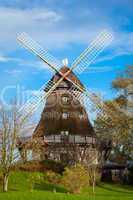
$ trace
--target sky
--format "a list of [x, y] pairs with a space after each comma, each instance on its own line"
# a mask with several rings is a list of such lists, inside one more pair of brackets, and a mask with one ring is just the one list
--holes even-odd
[[51, 78], [53, 74], [48, 66], [47, 66], [34, 55], [18, 44], [16, 37], [23, 32], [27, 33], [57, 58], [62, 61], [64, 58], [68, 58], [69, 63], [68, 66], [72, 66], [70, 65], [100, 32], [105, 29], [109, 31], [114, 35], [114, 39], [110, 46], [97, 58], [95, 62], [82, 73], [79, 77], [85, 86], [87, 88], [103, 96], [103, 98], [108, 99], [113, 98], [116, 94], [111, 85], [112, 80], [121, 74], [126, 66], [133, 64], [133, 58], [132, 54], [133, 50], [133, 0], [112, 0], [108, 1], [104, 0], [97, 1], [81, 0], [32, 0], [0, 0], [0, 93], [1, 100], [9, 99], [13, 98], [14, 94], [19, 93], [18, 95], [21, 99], [29, 91], [33, 92], [37, 90]]

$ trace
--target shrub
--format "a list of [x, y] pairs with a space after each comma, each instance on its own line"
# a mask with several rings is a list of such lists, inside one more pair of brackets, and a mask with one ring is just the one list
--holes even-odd
[[65, 165], [64, 167], [64, 163], [63, 165], [62, 163], [58, 161], [51, 160], [47, 159], [49, 160], [44, 160], [43, 163], [45, 167], [46, 170], [52, 171], [56, 173], [61, 173], [59, 174], [63, 173]]
[[45, 171], [45, 167], [43, 163], [39, 161], [28, 161], [24, 163], [18, 163], [12, 167], [12, 170], [16, 171], [17, 170], [23, 171], [34, 172], [44, 172]]
[[29, 190], [32, 191], [33, 191], [34, 187], [35, 184], [39, 184], [44, 181], [44, 177], [43, 174], [39, 173], [30, 173], [28, 179]]
[[62, 173], [64, 170], [64, 165], [60, 162], [59, 162], [52, 160], [36, 161], [32, 160], [34, 161], [28, 161], [24, 163], [17, 163], [16, 165], [12, 166], [12, 171], [20, 170], [22, 171], [37, 172], [45, 172], [46, 170], [53, 171], [58, 173]]
[[87, 170], [82, 165], [78, 164], [78, 165], [68, 168], [69, 167], [65, 168], [61, 182], [63, 186], [67, 188], [70, 192], [75, 193], [80, 193], [82, 189], [86, 187], [87, 186], [89, 186], [89, 176]]
[[61, 179], [61, 175], [52, 171], [47, 171], [46, 174], [46, 179], [49, 183], [56, 184], [60, 184]]

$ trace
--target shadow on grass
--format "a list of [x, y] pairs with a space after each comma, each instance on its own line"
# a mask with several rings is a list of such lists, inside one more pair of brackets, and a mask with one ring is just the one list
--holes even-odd
[[54, 192], [54, 191], [62, 193], [67, 193], [68, 191], [64, 188], [58, 185], [56, 185], [48, 183], [43, 183], [39, 184], [35, 184], [34, 186], [34, 189], [39, 191], [40, 190], [44, 190], [42, 191], [46, 190], [44, 191], [50, 191]]
[[[99, 188], [106, 189], [108, 191], [116, 192], [117, 193], [126, 194], [133, 195], [133, 188], [129, 187], [125, 187], [121, 185], [121, 188], [116, 188], [118, 189], [113, 188], [115, 185], [114, 186], [113, 184], [111, 189], [111, 186], [103, 185], [99, 185]], [[124, 191], [125, 189], [129, 191]]]
[[13, 191], [16, 192], [20, 190], [15, 188], [10, 188], [9, 186], [9, 191]]

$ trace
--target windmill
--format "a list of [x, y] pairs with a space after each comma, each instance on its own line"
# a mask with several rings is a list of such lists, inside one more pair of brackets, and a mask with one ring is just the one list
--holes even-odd
[[[42, 113], [41, 119], [34, 132], [32, 137], [39, 137], [47, 140], [48, 144], [47, 151], [47, 156], [53, 159], [59, 160], [63, 160], [69, 162], [73, 160], [75, 161], [83, 159], [83, 156], [90, 146], [92, 147], [96, 141], [95, 135], [92, 127], [90, 123], [85, 109], [83, 105], [81, 105], [81, 97], [86, 96], [95, 101], [99, 105], [99, 101], [94, 94], [90, 93], [90, 95], [82, 84], [76, 77], [74, 73], [81, 74], [97, 57], [111, 42], [113, 38], [112, 34], [107, 31], [104, 31], [98, 35], [98, 36], [82, 54], [71, 64], [71, 68], [67, 67], [68, 62], [66, 58], [63, 63], [58, 60], [54, 57], [46, 50], [45, 50], [37, 43], [25, 33], [18, 36], [18, 40], [22, 45], [33, 53], [46, 64], [55, 71], [55, 76], [47, 83], [41, 87], [36, 96], [34, 96], [30, 99], [20, 108], [19, 112], [22, 113], [23, 111], [23, 118], [30, 114], [34, 113], [42, 101], [46, 101], [46, 105]], [[73, 120], [68, 120], [69, 116], [68, 109], [66, 108], [63, 110], [54, 105], [54, 107], [50, 106], [52, 101], [53, 104], [56, 97], [61, 97], [65, 103], [65, 108], [68, 104], [69, 110], [73, 110], [73, 114], [77, 111], [77, 107], [71, 108], [69, 102], [78, 104], [79, 112], [82, 110], [83, 115], [79, 115], [81, 119], [79, 119], [80, 123], [76, 123], [77, 118], [72, 116]], [[48, 111], [48, 113], [53, 113], [54, 109], [59, 111], [61, 114], [57, 127], [57, 120], [53, 122], [50, 118], [46, 120], [46, 116], [42, 116]], [[82, 128], [82, 122], [84, 125], [84, 131]], [[54, 123], [54, 128], [52, 128], [52, 122]], [[62, 117], [64, 120], [60, 121]], [[65, 121], [64, 126], [62, 122]]]

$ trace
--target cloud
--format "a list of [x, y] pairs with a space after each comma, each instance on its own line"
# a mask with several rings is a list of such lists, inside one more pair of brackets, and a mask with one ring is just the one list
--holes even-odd
[[[0, 47], [2, 52], [10, 52], [15, 51], [20, 48], [16, 40], [17, 35], [22, 32], [26, 32], [37, 41], [46, 48], [51, 49], [70, 48], [73, 44], [80, 45], [82, 44], [87, 46], [92, 39], [94, 39], [97, 34], [105, 28], [115, 32], [115, 40], [111, 48], [115, 49], [112, 57], [100, 58], [101, 60], [112, 59], [116, 56], [131, 53], [133, 49], [133, 33], [128, 32], [124, 33], [120, 26], [124, 23], [124, 25], [131, 23], [128, 17], [120, 16], [117, 18], [108, 16], [107, 10], [103, 11], [96, 7], [81, 7], [81, 13], [78, 5], [73, 12], [68, 9], [66, 9], [61, 6], [61, 9], [54, 9], [51, 7], [47, 7], [42, 4], [42, 7], [37, 6], [35, 7], [29, 7], [25, 5], [23, 9], [19, 7], [4, 7], [0, 7], [0, 25], [1, 29], [0, 34]], [[6, 61], [1, 58], [0, 61]], [[17, 2], [16, 0], [16, 5], [18, 5]], [[72, 14], [75, 13], [75, 15]]]
[[46, 73], [46, 69], [49, 73], [52, 71], [53, 71], [48, 65], [41, 61], [36, 61], [26, 60], [26, 61], [22, 59], [20, 59], [18, 63], [19, 66], [24, 67], [29, 67], [37, 69], [39, 71], [45, 71]]
[[22, 70], [13, 69], [11, 70], [5, 70], [4, 72], [12, 76], [17, 76], [22, 73]]
[[8, 62], [9, 60], [9, 58], [4, 56], [0, 55], [0, 62]]
[[89, 69], [85, 71], [86, 74], [97, 73], [103, 73], [106, 72], [104, 73], [115, 70], [120, 66], [115, 66], [115, 68], [112, 66], [93, 66], [95, 67], [92, 66], [88, 68]]
[[13, 62], [19, 62], [21, 60], [18, 58], [10, 57], [3, 55], [0, 54], [0, 62], [4, 62], [4, 63], [12, 61]]
[[[11, 51], [20, 48], [17, 43], [16, 39], [17, 35], [22, 32], [26, 32], [30, 35], [36, 40], [45, 46], [51, 49], [52, 48], [56, 49], [57, 48], [62, 48], [70, 46], [74, 43], [77, 44], [88, 44], [99, 32], [105, 28], [110, 27], [110, 25], [105, 21], [100, 20], [96, 22], [92, 12], [88, 11], [82, 13], [82, 16], [80, 13], [72, 18], [72, 14], [67, 10], [61, 11], [57, 11], [43, 7], [30, 8], [25, 9], [6, 7], [0, 7], [0, 25], [1, 29], [0, 34], [0, 48], [4, 51]], [[88, 21], [86, 18], [88, 13]]]
[[[39, 33], [43, 30], [46, 29], [46, 30], [54, 24], [54, 27], [62, 18], [62, 16], [61, 16], [57, 13], [53, 11], [42, 8], [25, 9], [25, 10], [17, 8], [0, 7], [0, 25], [1, 29], [0, 34], [0, 46], [3, 51], [9, 51], [14, 49], [15, 51], [17, 47], [18, 47], [16, 39], [17, 35], [22, 32], [25, 31], [33, 34], [37, 32]], [[42, 36], [45, 37], [45, 34]]]

